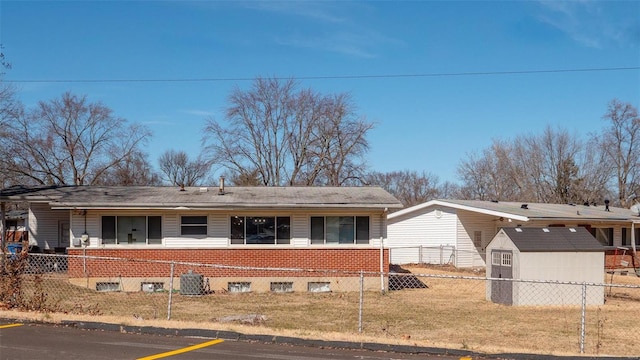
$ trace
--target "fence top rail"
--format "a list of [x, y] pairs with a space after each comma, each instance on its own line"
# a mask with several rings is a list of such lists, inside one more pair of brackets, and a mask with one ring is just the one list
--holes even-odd
[[426, 249], [438, 249], [436, 250], [443, 249], [455, 249], [455, 245], [450, 245], [446, 244], [448, 245], [435, 245], [431, 246], [421, 245], [415, 245], [397, 246], [389, 247], [390, 250], [403, 249], [415, 249], [419, 248]]
[[454, 279], [463, 280], [468, 280], [485, 281], [487, 280], [496, 281], [515, 282], [526, 283], [551, 284], [558, 285], [573, 285], [580, 286], [584, 285], [589, 286], [611, 287], [622, 288], [629, 288], [640, 289], [640, 285], [626, 284], [597, 283], [587, 282], [564, 281], [552, 280], [519, 279], [472, 276], [449, 275], [441, 274], [425, 274], [403, 273], [393, 273], [394, 276], [406, 276], [430, 278]]

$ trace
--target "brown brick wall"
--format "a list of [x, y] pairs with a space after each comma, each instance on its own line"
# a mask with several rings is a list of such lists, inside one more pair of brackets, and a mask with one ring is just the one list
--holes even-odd
[[[328, 275], [336, 277], [350, 276], [359, 271], [380, 272], [380, 249], [147, 249], [86, 249], [86, 256], [126, 259], [127, 260], [116, 260], [85, 258], [70, 256], [68, 265], [70, 277], [145, 277], [168, 276], [170, 272], [170, 264], [149, 261], [157, 260], [240, 267], [278, 268], [292, 268], [310, 270], [334, 270]], [[191, 270], [212, 277], [271, 277], [275, 276], [302, 277], [318, 276], [318, 272], [310, 271], [301, 271], [234, 269], [215, 267], [199, 267], [195, 265], [176, 265], [174, 272], [178, 274]], [[384, 271], [389, 272], [389, 251], [384, 249]], [[71, 255], [83, 255], [85, 250], [72, 248], [67, 252]]]

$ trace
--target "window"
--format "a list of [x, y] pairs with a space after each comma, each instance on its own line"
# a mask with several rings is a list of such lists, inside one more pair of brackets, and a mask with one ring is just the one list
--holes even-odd
[[504, 253], [503, 251], [502, 256], [502, 264], [500, 265], [504, 266], [511, 267], [512, 263], [512, 253]]
[[164, 283], [162, 282], [141, 282], [141, 291], [146, 292], [160, 292], [164, 290]]
[[480, 231], [474, 231], [474, 234], [473, 243], [476, 248], [481, 248], [482, 246], [482, 232]]
[[270, 284], [270, 288], [271, 292], [281, 292], [279, 293], [288, 292], [293, 292], [293, 282], [271, 282]]
[[[631, 246], [631, 235], [632, 233], [630, 228], [622, 228], [622, 246]], [[640, 246], [640, 228], [635, 228], [635, 242], [636, 246]]]
[[103, 292], [110, 292], [119, 291], [121, 290], [120, 285], [120, 283], [116, 282], [97, 282], [96, 285], [96, 291]]
[[308, 291], [311, 292], [330, 292], [330, 283], [328, 282], [309, 282], [308, 285]]
[[290, 217], [255, 217], [233, 216], [230, 221], [231, 225], [231, 244], [290, 244]]
[[310, 234], [311, 244], [369, 244], [370, 240], [370, 220], [368, 216], [328, 216], [324, 217], [311, 217], [310, 222], [311, 229]]
[[501, 253], [499, 252], [493, 252], [492, 255], [492, 265], [500, 266], [501, 264]]
[[162, 244], [162, 220], [161, 216], [102, 216], [102, 244]]
[[591, 228], [591, 232], [598, 241], [605, 246], [613, 246], [613, 228]]
[[228, 285], [228, 291], [232, 293], [236, 293], [249, 292], [251, 291], [251, 283], [249, 282], [229, 282]]
[[205, 215], [203, 216], [181, 216], [181, 236], [207, 236], [207, 216]]
[[18, 228], [17, 221], [18, 220], [6, 220], [6, 226], [8, 230], [16, 230]]

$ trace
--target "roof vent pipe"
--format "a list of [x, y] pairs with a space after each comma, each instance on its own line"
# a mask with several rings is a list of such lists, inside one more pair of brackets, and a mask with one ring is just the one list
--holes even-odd
[[521, 209], [528, 209], [528, 204], [522, 204], [521, 207]]
[[609, 206], [610, 201], [607, 199], [604, 200], [605, 206], [605, 211], [610, 211]]
[[224, 176], [220, 176], [220, 183], [219, 188], [218, 195], [224, 195], [225, 193], [224, 178], [225, 180]]

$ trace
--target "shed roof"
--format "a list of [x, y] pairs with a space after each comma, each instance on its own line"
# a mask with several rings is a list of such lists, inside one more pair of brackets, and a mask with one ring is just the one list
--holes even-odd
[[0, 201], [20, 201], [45, 202], [58, 209], [91, 208], [149, 208], [194, 209], [247, 208], [363, 208], [368, 209], [401, 208], [402, 204], [396, 198], [380, 187], [226, 187], [220, 196], [218, 187], [187, 187], [183, 190], [177, 187], [125, 186], [53, 186], [38, 188], [23, 187], [3, 189], [0, 193]]
[[629, 209], [608, 206], [608, 210], [604, 204], [591, 204], [587, 205], [577, 204], [559, 204], [491, 201], [471, 200], [433, 200], [392, 213], [387, 218], [393, 219], [403, 215], [409, 215], [414, 212], [431, 207], [442, 206], [490, 215], [508, 218], [521, 221], [544, 220], [604, 221], [640, 222], [640, 216]]
[[521, 252], [605, 252], [605, 247], [598, 242], [589, 231], [582, 227], [553, 227], [543, 228], [521, 227], [513, 228], [501, 228], [504, 232]]

